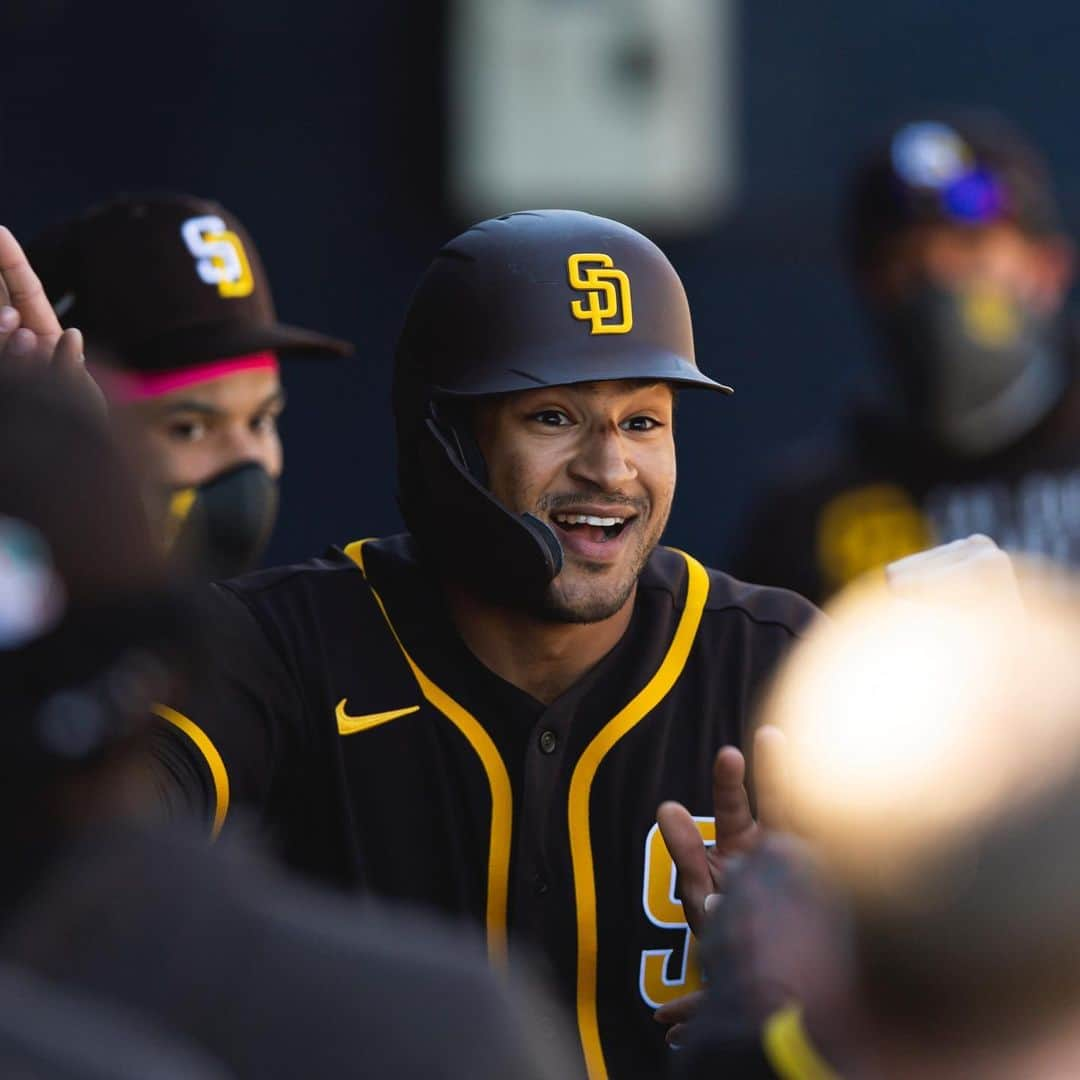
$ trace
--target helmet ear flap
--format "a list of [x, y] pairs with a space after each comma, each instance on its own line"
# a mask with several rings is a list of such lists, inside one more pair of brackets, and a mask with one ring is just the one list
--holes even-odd
[[496, 603], [514, 607], [534, 605], [563, 566], [563, 549], [551, 528], [532, 514], [514, 514], [495, 499], [468, 469], [465, 443], [454, 438], [430, 415], [421, 438], [420, 461], [425, 488], [424, 519], [416, 536], [450, 576], [463, 580]]
[[457, 408], [441, 405], [432, 399], [429, 403], [429, 424], [434, 424], [447, 446], [448, 451], [457, 458], [461, 467], [483, 487], [488, 487], [489, 479], [487, 464], [473, 434], [473, 429], [465, 409], [460, 404]]

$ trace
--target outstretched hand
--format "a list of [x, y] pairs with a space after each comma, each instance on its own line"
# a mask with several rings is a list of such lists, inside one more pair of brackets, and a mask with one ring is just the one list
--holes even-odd
[[67, 386], [80, 401], [98, 411], [104, 410], [104, 400], [99, 388], [87, 371], [83, 357], [84, 345], [81, 332], [76, 329], [63, 330], [38, 278], [21, 247], [9, 229], [0, 225], [0, 371], [41, 372]]
[[691, 813], [680, 803], [664, 802], [657, 811], [657, 822], [678, 873], [680, 897], [689, 926], [698, 938], [704, 930], [707, 913], [723, 889], [727, 864], [731, 858], [751, 850], [758, 841], [762, 828], [781, 828], [783, 824], [782, 801], [775, 778], [782, 763], [785, 738], [782, 731], [764, 725], [755, 733], [754, 758], [759, 817], [756, 821], [751, 813], [746, 786], [746, 767], [744, 755], [734, 746], [722, 747], [713, 763], [713, 799], [716, 828], [714, 846], [706, 846]]
[[[714, 758], [712, 780], [716, 844], [707, 847], [692, 815], [683, 804], [669, 801], [662, 804], [657, 811], [657, 822], [677, 871], [680, 897], [688, 925], [696, 937], [702, 938], [710, 909], [721, 899], [731, 860], [754, 849], [767, 829], [781, 829], [784, 823], [781, 774], [785, 737], [777, 727], [761, 726], [754, 736], [754, 767], [759, 818], [752, 816], [746, 785], [746, 762], [743, 753], [733, 746], [723, 747]], [[677, 1043], [704, 996], [699, 991], [674, 1000], [656, 1010], [656, 1021], [670, 1026], [666, 1037], [669, 1044]]]

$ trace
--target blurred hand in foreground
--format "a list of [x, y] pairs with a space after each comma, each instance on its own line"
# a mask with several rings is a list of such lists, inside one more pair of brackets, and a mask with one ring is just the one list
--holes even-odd
[[46, 374], [69, 387], [74, 396], [88, 407], [103, 413], [106, 407], [101, 392], [86, 368], [83, 356], [83, 337], [78, 329], [63, 330], [38, 278], [21, 247], [9, 229], [0, 225], [0, 369]]

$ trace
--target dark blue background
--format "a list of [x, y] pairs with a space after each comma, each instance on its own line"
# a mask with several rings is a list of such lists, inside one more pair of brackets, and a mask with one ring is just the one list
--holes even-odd
[[[0, 13], [0, 217], [22, 236], [121, 189], [173, 188], [217, 198], [240, 216], [258, 241], [284, 319], [352, 338], [359, 349], [351, 361], [290, 361], [285, 374], [291, 402], [282, 423], [287, 452], [282, 518], [269, 555], [279, 561], [396, 527], [388, 390], [393, 341], [412, 285], [435, 248], [461, 227], [443, 203], [442, 5], [434, 0], [284, 2], [87, 3], [76, 0], [4, 0]], [[755, 0], [739, 7], [740, 192], [731, 214], [702, 236], [657, 238], [677, 264], [690, 295], [701, 367], [738, 387], [735, 399], [684, 395], [680, 413], [680, 494], [667, 539], [721, 565], [742, 511], [778, 446], [834, 422], [867, 349], [834, 242], [837, 202], [845, 171], [860, 145], [896, 117], [947, 103], [1000, 107], [1047, 152], [1071, 224], [1080, 216], [1080, 139], [1075, 114], [1080, 97], [1080, 8], [1069, 2], [914, 0], [889, 5], [840, 0], [810, 4]]]

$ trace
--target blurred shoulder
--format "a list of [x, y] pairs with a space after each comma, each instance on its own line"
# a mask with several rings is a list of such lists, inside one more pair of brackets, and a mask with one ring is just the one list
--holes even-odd
[[704, 603], [703, 620], [713, 623], [745, 623], [747, 627], [776, 628], [791, 637], [799, 637], [820, 614], [815, 605], [799, 594], [787, 589], [748, 583], [718, 569], [707, 567], [691, 556], [672, 548], [658, 548], [650, 558], [641, 582], [644, 588], [663, 589], [670, 594], [676, 607], [683, 608], [694, 584], [707, 587]]

